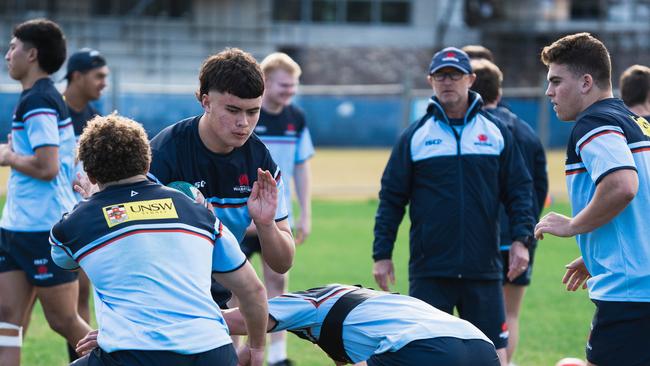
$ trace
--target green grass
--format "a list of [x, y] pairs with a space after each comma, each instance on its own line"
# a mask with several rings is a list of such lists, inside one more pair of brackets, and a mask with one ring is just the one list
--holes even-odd
[[[537, 253], [533, 281], [524, 300], [521, 318], [521, 340], [515, 359], [519, 366], [552, 365], [561, 358], [571, 356], [583, 357], [593, 308], [585, 290], [569, 294], [560, 283], [564, 271], [564, 265], [580, 254], [573, 239], [548, 238], [540, 243]], [[297, 249], [295, 264], [290, 277], [290, 290], [297, 290], [334, 282], [375, 286], [371, 271], [372, 230], [377, 201], [349, 202], [317, 201], [313, 203], [313, 233], [307, 242]], [[34, 313], [23, 351], [23, 365], [36, 366], [66, 365], [66, 356], [63, 340], [49, 329], [38, 306]], [[301, 366], [328, 365], [332, 364], [318, 347], [289, 334], [289, 356]], [[407, 262], [408, 258], [408, 226], [405, 222], [401, 227], [393, 258], [396, 266], [397, 282], [394, 290], [408, 294]], [[568, 205], [557, 203], [551, 209], [568, 214]]]

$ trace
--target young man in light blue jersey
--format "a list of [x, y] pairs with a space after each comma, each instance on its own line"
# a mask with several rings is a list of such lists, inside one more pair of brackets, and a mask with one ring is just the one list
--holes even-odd
[[575, 236], [583, 255], [568, 265], [563, 281], [569, 290], [588, 288], [590, 297], [596, 306], [591, 333], [586, 348], [587, 359], [591, 365], [650, 365], [650, 353], [648, 349], [650, 329], [650, 231], [647, 224], [647, 215], [650, 209], [650, 123], [629, 110], [620, 99], [613, 98], [612, 92], [610, 55], [602, 42], [587, 33], [579, 33], [563, 37], [542, 50], [541, 59], [548, 68], [548, 87], [546, 92], [560, 121], [576, 121], [568, 143], [565, 174], [574, 217], [569, 217], [553, 212], [545, 216], [535, 228], [535, 237], [542, 238], [545, 233], [568, 238]]
[[[311, 230], [311, 186], [310, 159], [315, 152], [303, 112], [291, 102], [295, 95], [301, 70], [299, 65], [286, 54], [277, 52], [269, 55], [261, 62], [260, 66], [264, 75], [265, 90], [262, 99], [262, 107], [255, 133], [269, 150], [274, 161], [279, 165], [285, 183], [283, 199], [289, 211], [289, 220], [294, 232], [297, 245], [305, 241]], [[286, 332], [272, 333], [267, 359], [270, 366], [291, 366], [291, 361], [287, 358], [286, 347]], [[288, 273], [278, 273], [263, 261], [264, 280], [269, 297], [277, 296], [287, 291]], [[250, 258], [255, 252], [261, 252], [261, 245], [254, 225], [250, 226], [241, 245], [243, 252]], [[292, 213], [292, 196], [290, 186], [294, 180], [299, 207], [299, 218], [295, 221]]]
[[64, 102], [49, 76], [57, 71], [65, 61], [66, 53], [65, 37], [57, 24], [46, 19], [36, 19], [22, 23], [15, 28], [6, 56], [10, 76], [20, 82], [23, 90], [14, 113], [9, 143], [0, 145], [0, 165], [11, 167], [5, 204], [0, 222], [0, 303], [0, 346], [0, 365], [9, 366], [18, 365], [20, 361], [21, 327], [26, 323], [35, 297], [39, 299], [50, 327], [66, 338], [68, 343], [74, 344], [86, 334], [89, 327], [77, 313], [77, 274], [63, 271], [51, 262], [48, 240], [49, 229], [76, 203], [71, 184], [74, 176], [74, 151], [75, 141], [72, 124]]
[[[180, 192], [150, 181], [146, 177], [151, 159], [151, 152], [146, 134], [141, 124], [114, 114], [106, 117], [97, 117], [89, 122], [79, 141], [78, 156], [90, 181], [98, 185], [99, 191], [80, 203], [53, 227], [50, 236], [52, 258], [58, 266], [70, 270], [81, 268], [86, 272], [95, 289], [95, 307], [98, 324], [98, 347], [74, 365], [116, 365], [233, 366], [237, 364], [237, 356], [220, 310], [210, 295], [210, 273], [239, 298], [250, 336], [242, 356], [253, 365], [262, 366], [267, 319], [266, 291], [231, 233], [203, 204], [195, 202]], [[250, 203], [255, 205], [262, 195], [273, 194], [276, 188], [274, 179], [268, 174], [254, 184]]]

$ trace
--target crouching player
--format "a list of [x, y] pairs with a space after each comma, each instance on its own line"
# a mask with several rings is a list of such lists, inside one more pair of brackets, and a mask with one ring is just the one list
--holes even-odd
[[[285, 294], [268, 300], [269, 319], [268, 328], [272, 332], [287, 330], [320, 346], [338, 365], [367, 361], [368, 366], [410, 366], [435, 365], [458, 366], [499, 366], [499, 361], [494, 345], [480, 330], [468, 322], [438, 310], [426, 303], [413, 297], [376, 291], [352, 286], [335, 284], [319, 288]], [[247, 334], [244, 319], [239, 308], [223, 312], [231, 334]]]
[[[58, 266], [72, 270], [82, 267], [95, 288], [95, 310], [99, 327], [97, 335], [98, 347], [74, 364], [108, 365], [237, 365], [237, 357], [222, 316], [210, 293], [210, 274], [214, 271], [217, 280], [238, 296], [247, 332], [252, 334], [242, 356], [254, 365], [262, 365], [267, 324], [267, 310], [265, 289], [241, 251], [235, 238], [208, 209], [178, 191], [148, 181], [146, 175], [152, 157], [146, 134], [141, 125], [117, 115], [92, 119], [79, 139], [78, 156], [90, 181], [97, 184], [100, 190], [79, 204], [51, 229], [52, 258]], [[257, 185], [252, 190], [265, 189]]]

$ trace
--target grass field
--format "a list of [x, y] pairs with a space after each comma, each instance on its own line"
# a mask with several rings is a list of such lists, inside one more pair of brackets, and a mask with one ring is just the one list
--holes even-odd
[[[533, 282], [524, 301], [522, 312], [521, 342], [516, 359], [518, 365], [552, 365], [561, 358], [572, 355], [582, 357], [593, 308], [584, 291], [569, 293], [564, 290], [560, 282], [563, 272], [563, 265], [577, 256], [578, 251], [572, 239], [548, 238], [541, 243], [537, 253]], [[327, 283], [336, 282], [374, 286], [371, 271], [372, 262], [370, 256], [371, 250], [373, 218], [377, 204], [375, 200], [353, 202], [317, 200], [314, 204], [314, 231], [308, 242], [298, 249], [294, 267], [291, 271], [290, 288], [294, 290], [303, 289]], [[34, 313], [23, 351], [23, 366], [51, 366], [66, 365], [63, 340], [49, 329], [38, 307]], [[316, 346], [289, 334], [289, 355], [300, 365], [332, 365]], [[401, 229], [394, 257], [397, 275], [396, 291], [408, 293], [407, 265], [408, 254], [407, 227], [405, 223]], [[557, 204], [552, 208], [567, 213], [568, 207], [563, 204]]]
[[[313, 232], [307, 243], [297, 249], [294, 267], [291, 271], [290, 290], [298, 290], [334, 282], [375, 286], [371, 271], [372, 230], [377, 203], [376, 199], [380, 176], [388, 156], [389, 150], [319, 150], [313, 161], [313, 187], [315, 199], [313, 206]], [[522, 310], [521, 341], [515, 360], [519, 366], [553, 366], [557, 360], [569, 356], [583, 357], [585, 344], [593, 309], [586, 292], [567, 293], [559, 282], [564, 272], [563, 266], [579, 254], [574, 239], [548, 238], [539, 244], [532, 283], [525, 298]], [[66, 365], [66, 354], [63, 340], [49, 329], [38, 305], [34, 312], [23, 350], [23, 366], [53, 366]], [[316, 346], [289, 334], [289, 355], [300, 366], [315, 366], [332, 364]], [[563, 182], [562, 152], [549, 152], [549, 172], [551, 180], [551, 191], [556, 199], [551, 209], [569, 214], [569, 207], [564, 203], [566, 195]], [[394, 290], [403, 293], [408, 293], [407, 263], [408, 259], [408, 224], [406, 219], [400, 230], [394, 256], [396, 266], [397, 284]], [[0, 182], [6, 175], [6, 170], [0, 170]]]

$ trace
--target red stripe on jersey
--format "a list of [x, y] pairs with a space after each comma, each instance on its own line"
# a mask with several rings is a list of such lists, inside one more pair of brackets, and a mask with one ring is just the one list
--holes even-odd
[[582, 173], [587, 171], [587, 169], [585, 168], [578, 168], [580, 169], [569, 170], [565, 172], [566, 177], [567, 176]]
[[606, 130], [595, 134], [582, 143], [579, 147], [580, 152], [588, 143], [592, 141], [596, 138], [603, 135], [613, 133], [613, 134], [617, 134], [625, 138], [624, 134], [621, 133], [617, 131], [610, 130]]
[[213, 240], [209, 237], [192, 231], [180, 229], [141, 229], [128, 232], [113, 238], [101, 244], [96, 246], [88, 251], [79, 256], [77, 259], [78, 262], [88, 255], [120, 239], [130, 236], [142, 233], [150, 233], [179, 232], [196, 236], [206, 240], [214, 245]]

